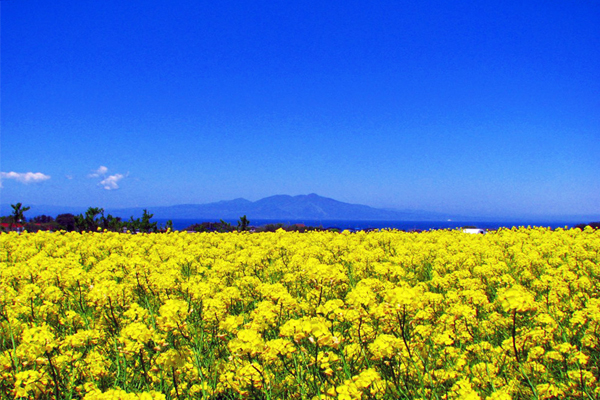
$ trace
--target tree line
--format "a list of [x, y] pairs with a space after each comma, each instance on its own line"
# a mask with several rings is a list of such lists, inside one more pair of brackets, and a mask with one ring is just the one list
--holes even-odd
[[61, 214], [54, 218], [50, 216], [44, 215], [37, 216], [28, 221], [23, 214], [31, 208], [25, 207], [20, 203], [11, 205], [13, 210], [12, 214], [8, 216], [0, 217], [1, 227], [3, 231], [17, 230], [26, 230], [30, 232], [42, 230], [60, 230], [81, 232], [90, 231], [98, 231], [131, 232], [135, 233], [142, 232], [147, 233], [165, 231], [168, 229], [173, 229], [172, 221], [168, 220], [164, 226], [158, 226], [158, 223], [151, 221], [153, 215], [144, 208], [142, 217], [136, 219], [131, 216], [129, 220], [124, 220], [120, 217], [115, 217], [110, 214], [106, 215], [103, 208], [95, 207], [89, 207], [87, 211], [83, 214], [75, 215], [69, 213]]
[[[11, 230], [34, 232], [41, 230], [56, 231], [62, 230], [79, 232], [94, 231], [105, 231], [139, 233], [165, 232], [169, 229], [173, 230], [173, 225], [171, 219], [163, 226], [159, 226], [157, 222], [151, 221], [153, 215], [144, 208], [142, 217], [134, 219], [132, 215], [128, 221], [110, 214], [106, 215], [104, 208], [94, 207], [89, 207], [85, 213], [74, 215], [70, 213], [59, 214], [56, 218], [46, 215], [40, 215], [27, 220], [24, 214], [31, 207], [25, 207], [20, 203], [11, 205], [13, 212], [10, 216], [0, 217], [0, 232], [6, 232]], [[273, 232], [280, 229], [288, 231], [297, 231], [302, 232], [316, 230], [340, 230], [336, 228], [311, 227], [301, 224], [287, 225], [280, 223], [257, 227], [251, 226], [248, 217], [244, 215], [237, 221], [237, 226], [222, 220], [218, 222], [204, 222], [191, 225], [183, 230], [195, 232], [241, 232], [245, 231], [256, 232]]]
[[[0, 217], [0, 232], [12, 231], [12, 230], [33, 232], [41, 230], [56, 231], [60, 230], [81, 232], [92, 231], [105, 231], [139, 233], [163, 232], [173, 228], [172, 220], [168, 220], [164, 226], [159, 226], [157, 222], [151, 220], [154, 214], [150, 214], [147, 209], [143, 209], [143, 215], [136, 219], [132, 215], [128, 221], [110, 214], [106, 215], [104, 208], [94, 207], [89, 207], [85, 213], [76, 215], [70, 213], [60, 214], [55, 218], [45, 215], [39, 215], [27, 221], [24, 214], [31, 207], [25, 207], [20, 203], [11, 205], [13, 211], [11, 215]], [[237, 227], [223, 221], [217, 222], [205, 222], [201, 224], [196, 224], [186, 229], [198, 232], [218, 232], [247, 231], [251, 229], [249, 221], [245, 215], [239, 219]]]

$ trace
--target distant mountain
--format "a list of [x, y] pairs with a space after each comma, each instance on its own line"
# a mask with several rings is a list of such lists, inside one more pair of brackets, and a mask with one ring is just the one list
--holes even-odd
[[[346, 203], [314, 194], [296, 196], [282, 195], [270, 196], [254, 202], [241, 198], [204, 204], [182, 204], [172, 206], [124, 208], [106, 208], [105, 213], [128, 220], [130, 216], [137, 218], [141, 217], [144, 208], [148, 209], [155, 219], [191, 219], [199, 221], [236, 220], [245, 214], [251, 221], [257, 219], [287, 221], [301, 220], [314, 221], [324, 220], [421, 221], [445, 221], [450, 219], [454, 221], [515, 221], [522, 220], [538, 222], [547, 220], [586, 223], [600, 220], [600, 215], [580, 215], [513, 217], [507, 216], [468, 216], [416, 210], [379, 209], [363, 205]], [[59, 214], [67, 213], [78, 214], [85, 213], [88, 207], [69, 207], [23, 204], [32, 208], [24, 215], [29, 218], [41, 215], [49, 215], [55, 217]], [[12, 211], [10, 204], [0, 204], [0, 215], [10, 215]]]
[[[443, 220], [456, 217], [445, 214], [420, 211], [404, 211], [374, 208], [364, 205], [346, 203], [314, 194], [296, 196], [282, 195], [271, 196], [254, 202], [242, 198], [205, 204], [187, 204], [164, 207], [148, 207], [149, 212], [153, 214], [155, 219], [188, 219], [209, 220], [222, 219], [226, 220], [237, 219], [245, 214], [249, 219], [297, 220], [405, 220]], [[142, 208], [129, 208], [125, 209], [107, 209], [112, 215], [127, 218], [132, 215], [137, 218], [143, 213]]]

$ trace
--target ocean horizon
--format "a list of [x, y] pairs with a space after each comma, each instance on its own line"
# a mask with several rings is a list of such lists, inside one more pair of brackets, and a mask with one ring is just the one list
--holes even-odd
[[[502, 228], [525, 227], [546, 227], [554, 229], [559, 228], [572, 228], [577, 225], [583, 223], [588, 223], [593, 221], [555, 221], [525, 220], [483, 221], [479, 220], [447, 221], [403, 221], [367, 220], [316, 220], [296, 219], [284, 220], [262, 219], [250, 220], [250, 226], [259, 227], [271, 224], [281, 224], [286, 225], [303, 224], [308, 227], [337, 228], [343, 230], [393, 229], [409, 231], [418, 230], [451, 229], [459, 229], [465, 226], [474, 226], [481, 229], [492, 230]], [[194, 219], [172, 219], [173, 227], [176, 230], [183, 230], [194, 224], [196, 224], [209, 221]], [[160, 226], [164, 226], [168, 220], [166, 219], [153, 219]], [[236, 227], [238, 220], [223, 219]], [[218, 222], [218, 220], [210, 221], [210, 222]]]

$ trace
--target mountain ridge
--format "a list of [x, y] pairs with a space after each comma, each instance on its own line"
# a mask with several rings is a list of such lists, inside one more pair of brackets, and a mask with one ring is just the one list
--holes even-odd
[[[253, 201], [242, 198], [238, 198], [201, 204], [190, 203], [167, 206], [145, 207], [129, 207], [123, 208], [105, 207], [105, 215], [110, 214], [127, 220], [130, 216], [138, 219], [146, 208], [156, 219], [171, 219], [226, 220], [237, 219], [244, 214], [250, 219], [279, 220], [379, 220], [443, 220], [456, 217], [449, 214], [416, 210], [404, 211], [377, 208], [359, 204], [348, 203], [311, 193], [307, 195], [295, 195], [277, 194]], [[69, 213], [78, 214], [83, 213], [88, 209], [83, 207], [66, 207], [42, 205], [32, 205], [28, 217], [45, 214], [55, 216], [62, 213]], [[2, 214], [10, 214], [10, 206], [2, 205]]]
[[[311, 193], [307, 195], [298, 195], [294, 196], [281, 194], [266, 197], [253, 202], [242, 198], [226, 201], [182, 206], [156, 207], [149, 210], [156, 218], [189, 219], [212, 219], [216, 218], [227, 219], [236, 219], [243, 215], [251, 219], [277, 219], [296, 220], [300, 219], [317, 220], [404, 220], [408, 218], [425, 219], [446, 219], [452, 217], [444, 213], [425, 212], [416, 210], [407, 212], [376, 208], [364, 205], [347, 203]], [[141, 208], [112, 210], [118, 217], [122, 213], [134, 215], [141, 213]]]
[[[282, 194], [270, 196], [254, 201], [238, 198], [201, 204], [178, 204], [169, 206], [129, 207], [125, 208], [105, 207], [105, 215], [111, 214], [125, 219], [141, 217], [144, 209], [148, 210], [155, 219], [194, 219], [199, 221], [236, 220], [245, 214], [250, 220], [278, 220], [282, 221], [301, 220], [335, 220], [346, 221], [350, 220], [397, 221], [447, 221], [486, 220], [490, 221], [507, 220], [513, 221], [526, 220], [539, 221], [546, 220], [587, 222], [600, 219], [600, 216], [587, 215], [523, 216], [485, 216], [461, 215], [412, 209], [377, 208], [360, 204], [348, 203], [311, 193], [307, 195], [298, 195], [294, 196]], [[28, 219], [42, 214], [54, 216], [65, 213], [80, 214], [86, 211], [88, 207], [59, 206], [24, 204], [32, 208], [25, 214]], [[0, 215], [10, 215], [12, 210], [9, 204], [0, 204]]]

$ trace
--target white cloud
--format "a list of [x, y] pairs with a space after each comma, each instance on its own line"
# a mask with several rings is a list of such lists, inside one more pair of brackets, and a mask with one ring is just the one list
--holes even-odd
[[102, 177], [107, 173], [108, 169], [108, 168], [104, 166], [100, 166], [97, 170], [92, 173], [88, 175], [88, 177], [93, 178], [98, 177]]
[[88, 175], [89, 178], [99, 178], [103, 179], [98, 183], [98, 186], [102, 186], [106, 190], [114, 190], [119, 189], [118, 182], [127, 176], [119, 173], [107, 176], [108, 170], [107, 166], [100, 166], [99, 168]]
[[116, 175], [111, 175], [102, 180], [99, 184], [101, 187], [102, 185], [105, 190], [112, 190], [119, 189], [118, 182], [125, 177], [121, 174], [114, 174]]
[[50, 179], [51, 177], [40, 172], [35, 173], [31, 172], [19, 173], [10, 171], [12, 172], [0, 172], [0, 181], [6, 179], [13, 179], [25, 184], [41, 182]]

